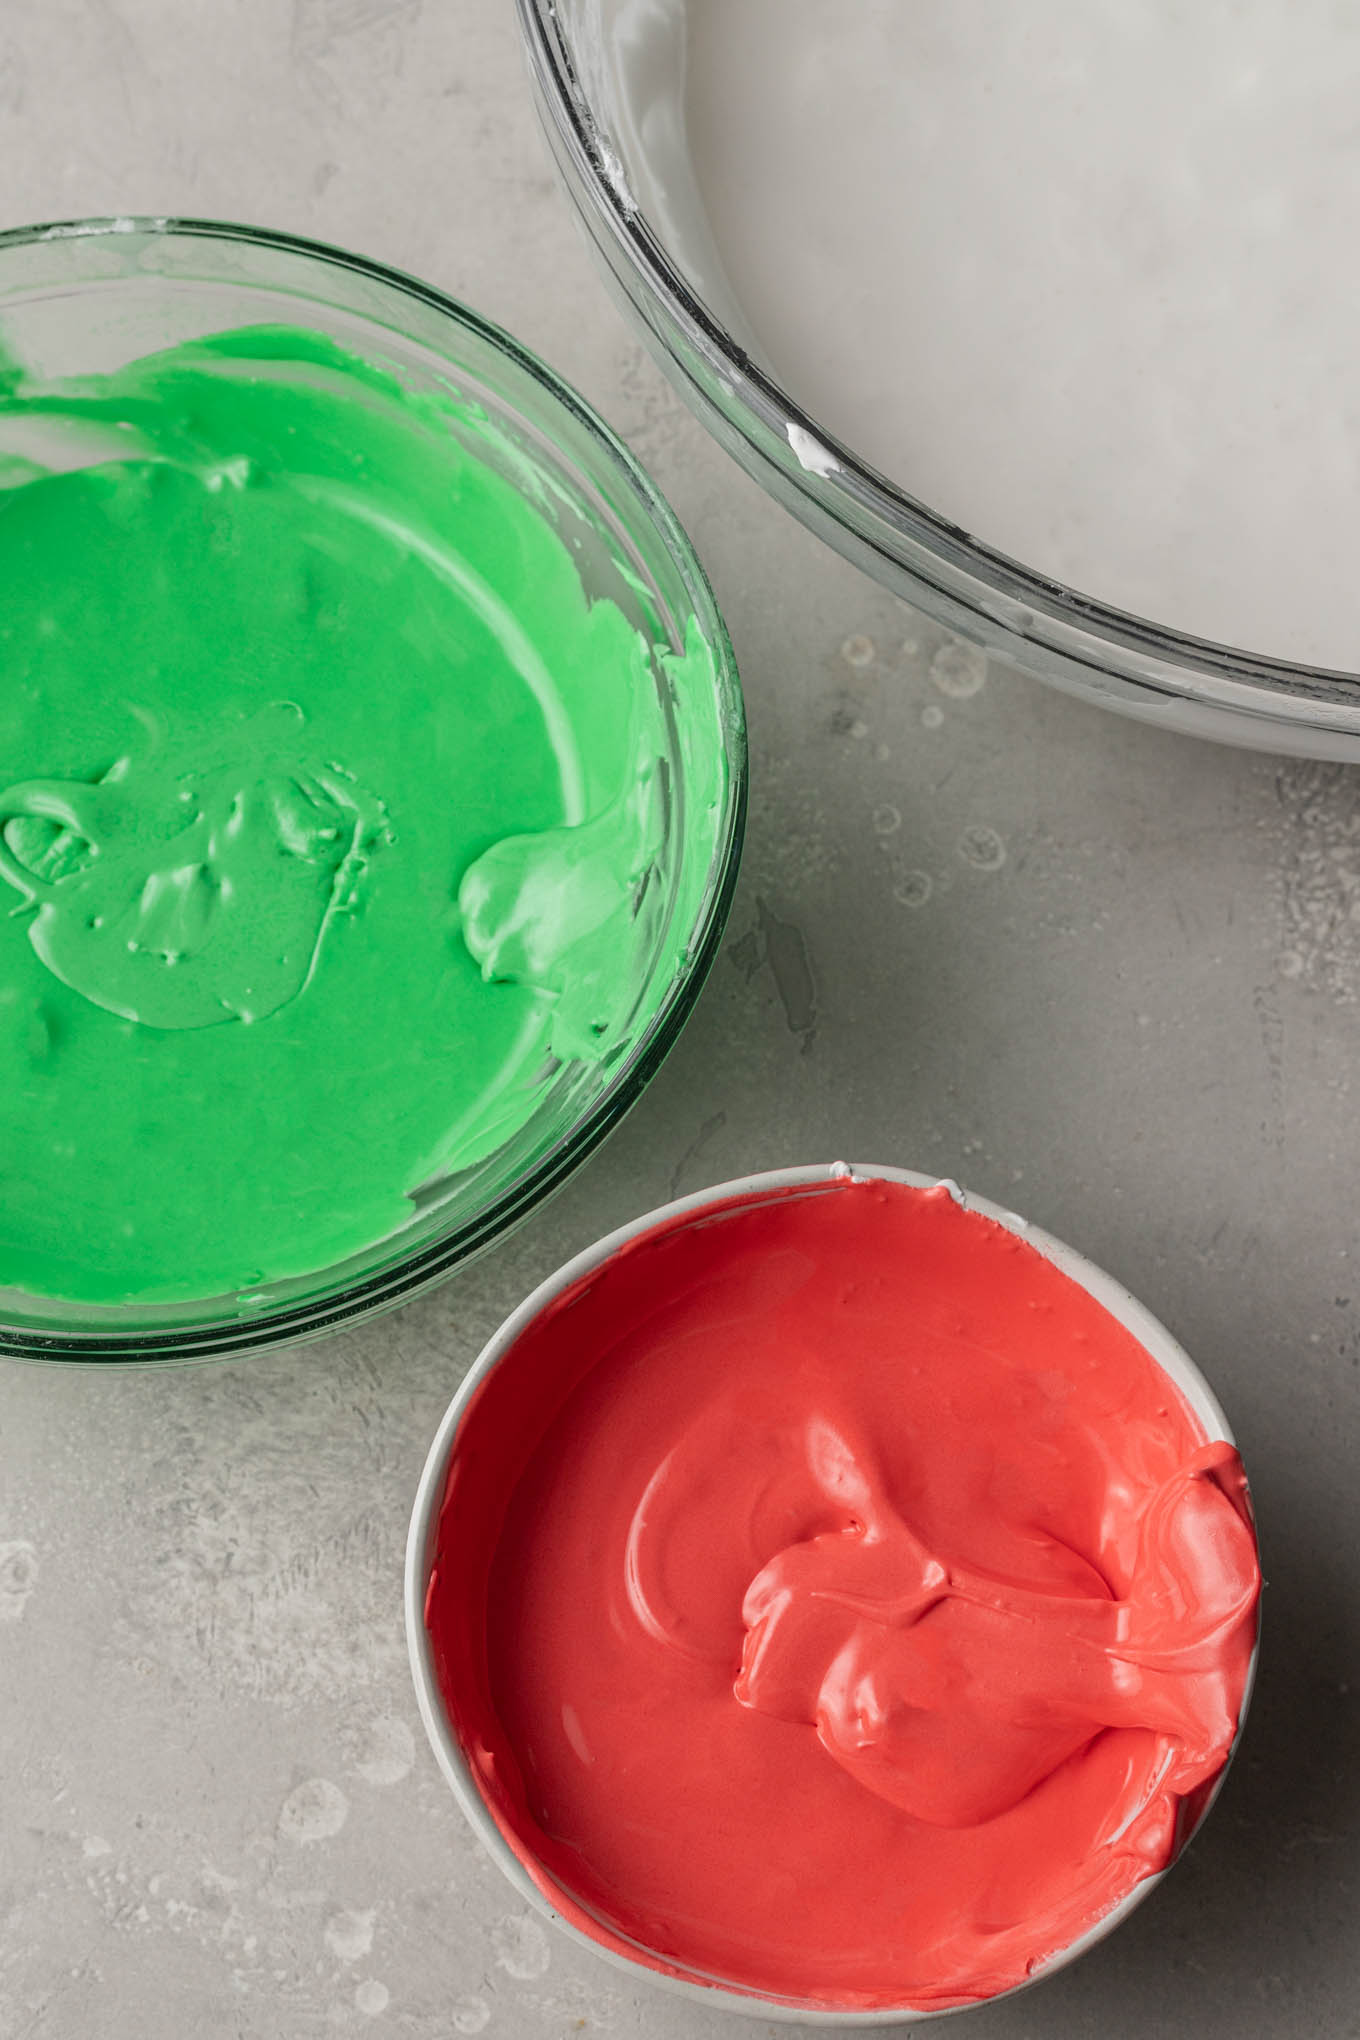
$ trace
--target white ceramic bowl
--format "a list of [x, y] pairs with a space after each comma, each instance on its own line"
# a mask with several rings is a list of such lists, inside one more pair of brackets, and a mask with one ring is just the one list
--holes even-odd
[[[405, 1612], [410, 1660], [421, 1718], [441, 1769], [474, 1831], [522, 1899], [576, 1941], [640, 1981], [656, 1984], [711, 2007], [812, 2027], [895, 2027], [943, 2015], [940, 2008], [826, 2009], [675, 1975], [604, 1946], [556, 1909], [502, 1834], [481, 1793], [451, 1725], [439, 1683], [425, 1613], [451, 1454], [466, 1414], [483, 1384], [533, 1321], [562, 1295], [638, 1236], [667, 1221], [734, 1199], [822, 1185], [851, 1174], [856, 1180], [877, 1179], [924, 1189], [938, 1187], [941, 1179], [889, 1166], [834, 1163], [761, 1173], [711, 1188], [656, 1209], [598, 1241], [550, 1276], [507, 1318], [469, 1369], [434, 1438], [419, 1484], [408, 1537], [405, 1580]], [[995, 1221], [1018, 1236], [1090, 1295], [1132, 1335], [1175, 1385], [1211, 1440], [1234, 1441], [1223, 1410], [1199, 1369], [1165, 1328], [1117, 1282], [1070, 1248], [1011, 1212], [948, 1185], [965, 1209]], [[1030, 1983], [1058, 1971], [1111, 1932], [1161, 1882], [1165, 1869], [1141, 1880], [1098, 1922], [1033, 1973]], [[1217, 1795], [1242, 1734], [1258, 1660], [1252, 1651], [1233, 1748], [1201, 1810], [1194, 1833]]]

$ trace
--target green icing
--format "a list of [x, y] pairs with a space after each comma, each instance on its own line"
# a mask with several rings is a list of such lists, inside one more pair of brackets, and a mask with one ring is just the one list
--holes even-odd
[[286, 709], [243, 726], [227, 763], [187, 764], [184, 754], [119, 760], [97, 783], [30, 781], [0, 794], [0, 874], [38, 909], [27, 926], [31, 947], [56, 979], [104, 1010], [164, 1031], [267, 1019], [310, 986], [335, 915], [352, 910], [374, 850], [391, 842], [382, 803], [363, 793], [343, 769], [291, 757], [271, 725], [302, 711]]
[[[0, 377], [0, 875], [14, 910], [0, 925], [0, 1288], [89, 1303], [205, 1298], [315, 1271], [388, 1238], [407, 1221], [422, 1187], [480, 1160], [529, 1121], [561, 1062], [608, 1060], [646, 1023], [679, 966], [709, 870], [724, 779], [712, 656], [695, 623], [681, 656], [648, 641], [611, 601], [591, 600], [550, 515], [551, 487], [472, 405], [415, 393], [316, 334], [271, 327], [217, 336], [56, 388]], [[675, 772], [685, 776], [684, 843], [676, 845]]]

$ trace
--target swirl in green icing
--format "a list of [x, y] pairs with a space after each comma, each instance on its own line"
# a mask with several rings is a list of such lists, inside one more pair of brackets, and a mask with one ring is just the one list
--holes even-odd
[[[454, 399], [418, 395], [314, 333], [271, 327], [188, 344], [99, 378], [39, 388], [13, 376], [0, 389], [0, 873], [14, 910], [0, 926], [0, 1290], [94, 1303], [204, 1298], [323, 1268], [394, 1234], [422, 1186], [475, 1163], [530, 1120], [557, 1065], [616, 1054], [678, 967], [712, 849], [723, 774], [711, 655], [695, 625], [683, 656], [650, 644], [611, 601], [590, 601], [541, 491], [514, 485], [482, 414]], [[670, 788], [676, 748], [688, 774], [703, 761], [678, 856]]]

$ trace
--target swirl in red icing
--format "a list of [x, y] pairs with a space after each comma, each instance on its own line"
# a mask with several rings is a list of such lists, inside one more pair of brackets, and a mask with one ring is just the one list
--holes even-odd
[[1025, 1978], [1175, 1855], [1233, 1744], [1253, 1645], [1259, 1573], [1241, 1462], [1205, 1432], [1169, 1378], [1103, 1306], [1020, 1239], [938, 1191], [838, 1182], [673, 1219], [631, 1244], [537, 1318], [479, 1390], [455, 1442], [426, 1613], [442, 1686], [459, 1740], [502, 1833], [555, 1904], [597, 1940], [678, 1972], [827, 2007], [941, 2005], [989, 1996]]

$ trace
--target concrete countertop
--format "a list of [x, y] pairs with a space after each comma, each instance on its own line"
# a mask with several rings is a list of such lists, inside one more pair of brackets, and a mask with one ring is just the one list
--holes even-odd
[[324, 237], [424, 275], [507, 325], [585, 391], [649, 465], [690, 529], [730, 621], [749, 694], [754, 794], [744, 873], [724, 950], [681, 1044], [629, 1121], [565, 1192], [516, 1237], [438, 1293], [367, 1329], [297, 1352], [182, 1374], [0, 1371], [0, 2035], [3, 2040], [303, 2040], [321, 2034], [702, 2040], [765, 2031], [628, 1984], [526, 1915], [475, 1845], [425, 1750], [405, 1667], [399, 1575], [410, 1501], [429, 1438], [467, 1363], [502, 1316], [560, 1260], [647, 1206], [753, 1168], [843, 1156], [936, 1170], [1028, 1215], [1125, 1280], [1201, 1362], [1235, 1423], [1257, 1497], [1268, 1585], [1261, 1678], [1243, 1750], [1203, 1836], [1147, 1906], [1070, 1972], [959, 2027], [979, 2040], [1350, 2035], [1358, 2031], [1360, 1270], [1353, 1074], [1360, 1072], [1360, 778], [1350, 770], [1233, 753], [1134, 726], [993, 669], [861, 578], [762, 497], [681, 409], [609, 304], [557, 188], [530, 106], [508, 0], [4, 0], [0, 8], [0, 225], [113, 211], [227, 216]]

